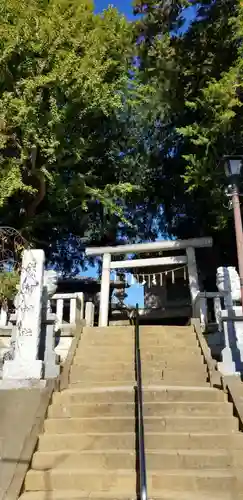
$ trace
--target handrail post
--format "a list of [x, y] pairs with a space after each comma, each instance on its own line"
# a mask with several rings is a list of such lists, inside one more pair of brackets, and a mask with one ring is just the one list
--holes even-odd
[[139, 309], [138, 304], [136, 304], [135, 325], [135, 355], [136, 377], [136, 382], [137, 398], [136, 402], [137, 406], [138, 430], [138, 450], [139, 468], [140, 492], [139, 500], [147, 500], [147, 485], [146, 464], [144, 434], [143, 406], [142, 381], [141, 358], [140, 349], [139, 326]]

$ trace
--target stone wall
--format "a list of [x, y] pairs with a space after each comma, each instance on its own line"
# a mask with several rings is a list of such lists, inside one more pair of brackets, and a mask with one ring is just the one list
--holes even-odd
[[[54, 340], [55, 350], [56, 354], [60, 357], [60, 362], [63, 363], [66, 358], [72, 342], [73, 336], [73, 329], [68, 325], [60, 332], [55, 332], [55, 342]], [[1, 373], [4, 354], [8, 352], [10, 348], [11, 336], [12, 328], [0, 328], [0, 376], [1, 378]], [[83, 321], [80, 326], [84, 325]]]

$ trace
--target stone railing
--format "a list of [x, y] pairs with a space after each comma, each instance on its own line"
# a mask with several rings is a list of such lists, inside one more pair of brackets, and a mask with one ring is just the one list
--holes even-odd
[[[197, 297], [198, 313], [196, 317], [200, 323], [201, 332], [204, 334], [212, 354], [218, 362], [218, 370], [225, 376], [229, 376], [243, 373], [243, 321], [242, 306], [238, 305], [234, 305], [230, 291], [222, 291], [220, 292], [199, 292]], [[209, 320], [209, 311], [208, 304], [209, 300], [213, 300], [214, 318]]]
[[[79, 321], [84, 319], [84, 296], [82, 292], [76, 293], [57, 293], [52, 296], [50, 302], [54, 307], [58, 324], [65, 324], [76, 325]], [[5, 305], [0, 308], [0, 328], [3, 328], [7, 326], [11, 329], [11, 317], [8, 321], [8, 307]], [[64, 321], [65, 313], [68, 308], [69, 311], [68, 318]]]
[[7, 304], [0, 306], [0, 327], [3, 327], [7, 325], [8, 321], [8, 308]]
[[217, 370], [217, 363], [212, 357], [211, 351], [209, 347], [201, 330], [201, 326], [200, 321], [198, 318], [192, 318], [191, 322], [194, 327], [200, 349], [206, 365], [208, 374], [209, 381], [211, 386], [216, 386], [220, 387], [221, 383], [221, 378], [220, 374]]
[[[55, 301], [53, 309], [56, 309], [59, 314], [58, 322], [56, 322], [53, 334], [54, 336], [54, 346], [56, 354], [60, 357], [61, 364], [64, 362], [69, 352], [75, 332], [80, 325], [81, 329], [84, 325], [89, 326], [94, 326], [94, 311], [95, 307], [92, 302], [86, 302], [84, 311], [83, 294], [81, 293], [75, 293], [71, 294], [56, 294], [50, 299]], [[0, 323], [0, 379], [1, 377], [1, 367], [4, 355], [8, 352], [10, 348], [13, 326], [11, 319], [14, 320], [15, 315], [12, 315], [9, 322], [6, 321], [3, 327]], [[64, 313], [67, 313], [68, 322], [64, 322]]]
[[[59, 294], [55, 293], [57, 285], [57, 274], [53, 270], [45, 271], [45, 255], [42, 249], [26, 249], [23, 253], [19, 288], [15, 301], [16, 312], [11, 315], [9, 324], [2, 325], [0, 329], [0, 349], [3, 353], [0, 369], [2, 377], [1, 387], [25, 387], [34, 380], [48, 379], [57, 377], [60, 373], [60, 356], [62, 362], [67, 356], [74, 335], [80, 334], [85, 321], [91, 326], [94, 322], [94, 305], [86, 303], [86, 321], [84, 317], [84, 298], [83, 293]], [[10, 333], [9, 339], [10, 343], [6, 353], [6, 333]], [[65, 346], [61, 341], [65, 336]]]
[[[78, 293], [56, 293], [52, 296], [50, 300], [51, 306], [55, 304], [55, 311], [56, 315], [57, 325], [61, 327], [66, 324], [71, 325], [76, 325], [84, 319], [84, 296], [82, 292]], [[69, 313], [67, 318], [65, 318], [65, 315], [67, 308]]]
[[222, 329], [221, 320], [221, 313], [222, 309], [221, 300], [226, 298], [227, 294], [226, 292], [209, 292], [203, 291], [205, 292], [199, 292], [195, 300], [194, 305], [194, 316], [200, 319], [201, 328], [204, 333], [206, 331], [209, 323], [209, 301], [213, 299], [213, 306], [215, 321], [218, 326], [219, 331]]

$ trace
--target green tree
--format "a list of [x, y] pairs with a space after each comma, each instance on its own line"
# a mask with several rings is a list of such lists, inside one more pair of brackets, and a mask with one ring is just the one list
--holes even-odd
[[[154, 214], [161, 228], [166, 227], [169, 233], [181, 238], [193, 236], [213, 235], [215, 245], [212, 265], [235, 263], [236, 257], [232, 213], [228, 208], [228, 201], [225, 195], [225, 182], [222, 155], [242, 152], [242, 51], [242, 14], [239, 0], [220, 0], [216, 2], [208, 0], [183, 2], [176, 1], [142, 2], [138, 0], [137, 9], [142, 15], [142, 19], [137, 21], [136, 28], [140, 42], [141, 80], [150, 83], [156, 90], [154, 101], [151, 105], [155, 111], [151, 120], [150, 154], [147, 159], [149, 165], [156, 163], [160, 181], [155, 176], [152, 183], [155, 187], [154, 199], [163, 206], [163, 218], [159, 219], [158, 213]], [[195, 19], [187, 29], [183, 29], [184, 8], [190, 4], [197, 8]]]
[[88, 0], [2, 0], [0, 8], [0, 224], [10, 225], [20, 230], [28, 240], [45, 249], [47, 258], [68, 271], [75, 270], [81, 261], [84, 242], [91, 242], [115, 240], [120, 226], [124, 225], [125, 206], [135, 188], [133, 182], [138, 176], [130, 170], [135, 164], [129, 161], [134, 149], [128, 146], [134, 144], [126, 119], [138, 104], [145, 101], [145, 88], [136, 84], [136, 76], [132, 61], [133, 50], [132, 27], [115, 9], [110, 8], [99, 15], [94, 14], [92, 1]]

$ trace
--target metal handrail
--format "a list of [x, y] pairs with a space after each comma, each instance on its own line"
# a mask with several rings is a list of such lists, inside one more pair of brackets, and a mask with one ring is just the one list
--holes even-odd
[[136, 405], [138, 437], [138, 451], [139, 473], [139, 500], [147, 500], [147, 483], [146, 464], [144, 432], [143, 405], [142, 378], [141, 362], [140, 345], [139, 322], [139, 311], [138, 304], [136, 304], [135, 325], [135, 356], [136, 378], [136, 390], [137, 392]]

